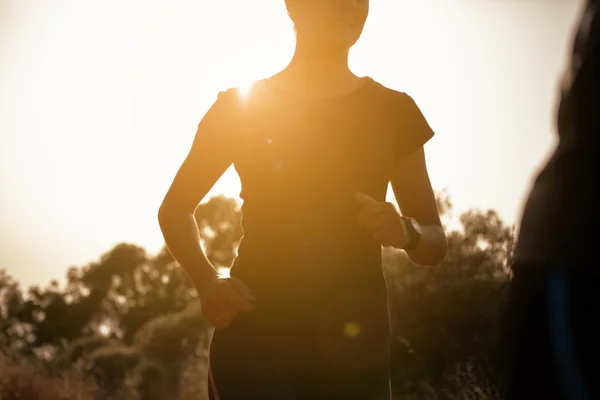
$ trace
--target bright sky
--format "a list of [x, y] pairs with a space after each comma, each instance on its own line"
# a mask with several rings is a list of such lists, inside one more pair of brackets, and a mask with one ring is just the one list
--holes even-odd
[[[63, 280], [67, 266], [83, 266], [122, 241], [134, 242], [155, 253], [163, 242], [156, 218], [158, 207], [195, 134], [196, 125], [222, 89], [272, 74], [286, 66], [294, 51], [294, 35], [281, 0], [192, 0], [173, 2], [141, 0], [91, 2], [79, 0], [0, 0], [0, 266], [26, 284], [45, 284], [52, 279]], [[571, 29], [582, 4], [582, 0], [372, 0], [371, 13], [363, 36], [351, 53], [351, 67], [358, 75], [369, 75], [388, 86], [411, 94], [438, 135], [425, 147], [434, 188], [447, 188], [458, 210], [474, 207], [497, 209], [509, 224], [518, 221], [523, 199], [533, 175], [554, 144], [554, 112], [557, 84], [570, 43]], [[236, 173], [230, 169], [213, 190], [235, 197], [241, 188]]]

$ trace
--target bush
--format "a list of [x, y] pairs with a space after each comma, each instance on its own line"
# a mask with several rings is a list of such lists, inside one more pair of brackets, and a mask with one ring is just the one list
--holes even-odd
[[33, 361], [24, 359], [18, 361], [0, 357], [0, 399], [5, 400], [95, 400], [98, 388], [91, 382], [85, 380], [82, 376], [70, 371], [58, 371], [53, 378]]

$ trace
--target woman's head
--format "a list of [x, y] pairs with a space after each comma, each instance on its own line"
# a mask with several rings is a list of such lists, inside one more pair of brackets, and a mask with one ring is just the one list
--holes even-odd
[[294, 24], [299, 40], [309, 41], [323, 47], [348, 49], [356, 43], [362, 33], [369, 11], [369, 0], [285, 0], [289, 14]]

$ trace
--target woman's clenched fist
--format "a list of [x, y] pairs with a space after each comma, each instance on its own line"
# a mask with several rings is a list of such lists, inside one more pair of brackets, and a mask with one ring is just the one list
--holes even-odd
[[214, 277], [204, 288], [199, 294], [203, 315], [207, 320], [211, 324], [216, 328], [224, 328], [230, 325], [233, 320], [241, 310], [248, 312], [253, 311], [255, 307], [253, 303], [255, 298], [248, 286], [238, 278], [230, 277]]
[[360, 206], [360, 210], [357, 219], [370, 233], [373, 238], [380, 242], [381, 246], [392, 246], [399, 249], [405, 248], [409, 241], [408, 233], [400, 215], [392, 203], [378, 201], [366, 194], [357, 192], [354, 197]]

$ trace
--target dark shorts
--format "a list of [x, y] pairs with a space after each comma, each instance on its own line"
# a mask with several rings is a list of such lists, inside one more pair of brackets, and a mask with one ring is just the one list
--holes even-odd
[[253, 313], [239, 315], [228, 328], [215, 330], [209, 349], [209, 399], [214, 400], [271, 399], [315, 399], [338, 399], [391, 400], [390, 382], [389, 317], [387, 305], [370, 304], [359, 296], [353, 301], [329, 302], [327, 306], [311, 311], [288, 312], [277, 320], [273, 314], [265, 315], [265, 307], [258, 313], [259, 306]]
[[504, 372], [503, 399], [575, 399], [580, 400], [600, 398], [598, 379], [600, 354], [600, 271], [591, 263], [587, 266], [554, 267], [547, 265], [516, 265], [505, 316], [503, 338]]

